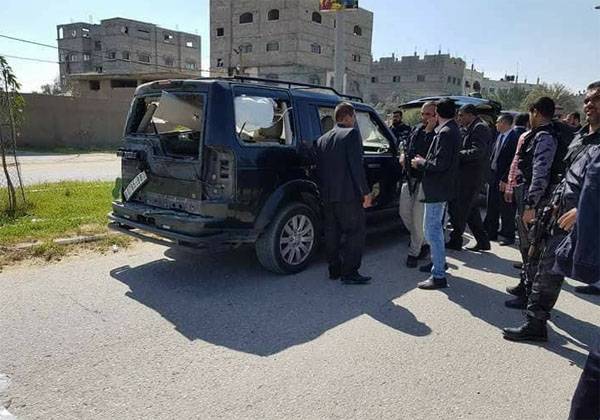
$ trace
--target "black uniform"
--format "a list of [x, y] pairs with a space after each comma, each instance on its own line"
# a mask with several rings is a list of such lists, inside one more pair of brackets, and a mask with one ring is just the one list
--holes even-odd
[[402, 123], [396, 125], [392, 124], [390, 128], [396, 139], [396, 145], [402, 144], [405, 145], [407, 144], [412, 130], [410, 126]]
[[325, 238], [330, 274], [340, 274], [344, 277], [353, 275], [358, 273], [361, 263], [365, 239], [365, 215], [362, 205], [363, 197], [370, 193], [363, 164], [363, 148], [360, 132], [355, 128], [346, 128], [337, 124], [333, 129], [321, 137], [317, 142], [316, 152], [317, 162], [317, 173], [319, 181], [320, 192], [324, 207]]
[[484, 245], [490, 243], [484, 227], [480, 212], [476, 205], [476, 201], [482, 189], [489, 170], [489, 158], [492, 136], [489, 127], [480, 118], [476, 118], [471, 125], [467, 128], [462, 141], [462, 148], [460, 152], [460, 160], [458, 185], [459, 189], [457, 198], [450, 203], [449, 210], [450, 220], [453, 230], [450, 236], [450, 242], [457, 247], [462, 246], [463, 236], [467, 223], [478, 243]]

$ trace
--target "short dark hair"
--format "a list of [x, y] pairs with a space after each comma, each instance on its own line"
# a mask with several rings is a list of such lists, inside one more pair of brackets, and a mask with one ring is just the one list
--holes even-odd
[[567, 115], [569, 116], [566, 117], [571, 117], [575, 119], [579, 122], [581, 121], [581, 116], [579, 112], [573, 112]]
[[394, 110], [393, 113], [393, 115], [398, 115], [403, 116], [403, 111], [398, 109], [399, 110]]
[[554, 100], [548, 97], [542, 97], [529, 106], [529, 112], [537, 111], [544, 117], [549, 119], [553, 118], [555, 113], [556, 107]]
[[340, 102], [336, 107], [334, 113], [336, 122], [338, 122], [342, 121], [345, 117], [349, 116], [353, 116], [355, 113], [355, 109], [352, 104], [351, 104], [347, 102]]
[[501, 114], [498, 119], [499, 121], [503, 121], [512, 126], [513, 122], [514, 122], [514, 118], [511, 114], [505, 113], [506, 114]]
[[526, 113], [519, 113], [516, 117], [515, 121], [515, 125], [517, 126], [524, 127], [528, 125], [529, 121], [529, 115]]
[[459, 112], [469, 114], [475, 116], [479, 115], [478, 114], [477, 108], [472, 104], [466, 104], [461, 107], [460, 106]]
[[445, 119], [450, 119], [455, 117], [456, 113], [456, 106], [453, 100], [445, 98], [438, 101], [436, 105], [436, 111], [439, 116]]
[[595, 82], [594, 82], [589, 85], [588, 84], [587, 90], [595, 90], [600, 89], [600, 80]]

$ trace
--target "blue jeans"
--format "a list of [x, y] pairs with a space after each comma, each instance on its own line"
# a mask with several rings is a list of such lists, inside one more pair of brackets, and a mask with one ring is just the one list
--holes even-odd
[[440, 202], [438, 203], [425, 203], [424, 227], [425, 237], [427, 242], [430, 246], [431, 258], [433, 265], [431, 273], [433, 277], [438, 279], [445, 278], [445, 240], [443, 223], [447, 202]]

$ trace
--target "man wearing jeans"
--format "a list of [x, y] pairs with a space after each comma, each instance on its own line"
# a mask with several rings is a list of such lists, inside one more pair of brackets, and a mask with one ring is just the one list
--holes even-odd
[[437, 103], [436, 112], [438, 116], [437, 127], [434, 128], [434, 124], [428, 124], [426, 131], [436, 133], [425, 158], [419, 155], [412, 159], [411, 163], [412, 167], [423, 171], [422, 187], [423, 187], [425, 207], [424, 224], [425, 237], [430, 246], [432, 262], [431, 276], [425, 281], [418, 284], [419, 289], [431, 290], [448, 287], [445, 275], [445, 243], [443, 222], [448, 201], [455, 199], [456, 189], [456, 180], [458, 175], [459, 153], [461, 146], [461, 135], [458, 125], [455, 120], [456, 107], [453, 101], [449, 99], [444, 99]]

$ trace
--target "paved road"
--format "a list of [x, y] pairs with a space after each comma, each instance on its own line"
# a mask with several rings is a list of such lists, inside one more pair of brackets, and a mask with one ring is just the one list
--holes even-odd
[[504, 288], [512, 283], [516, 273], [510, 264], [518, 257], [514, 249], [498, 248], [483, 256], [471, 253], [451, 254], [451, 288], [427, 293], [413, 288], [422, 275], [401, 267], [407, 246], [391, 234], [371, 240], [363, 271], [377, 278], [371, 286], [349, 287], [325, 279], [325, 263], [318, 262], [301, 274], [283, 278], [262, 271], [250, 248], [213, 254], [196, 254], [143, 243], [115, 254], [75, 256], [57, 264], [6, 269], [0, 276], [0, 372], [10, 376], [10, 386], [0, 399], [18, 419], [87, 419], [286, 418], [461, 419], [564, 419], [590, 344], [600, 322], [599, 298], [583, 298], [572, 293], [572, 283], [567, 284], [559, 301], [548, 345], [513, 344], [502, 339], [498, 328], [519, 323], [522, 314], [503, 308]]
[[[90, 154], [58, 155], [48, 155], [28, 154], [19, 157], [23, 182], [28, 185], [46, 182], [55, 182], [67, 180], [78, 180], [91, 181], [96, 180], [111, 181], [120, 176], [120, 159], [113, 153], [92, 153]], [[0, 187], [6, 186], [6, 180], [3, 173], [0, 177]]]

